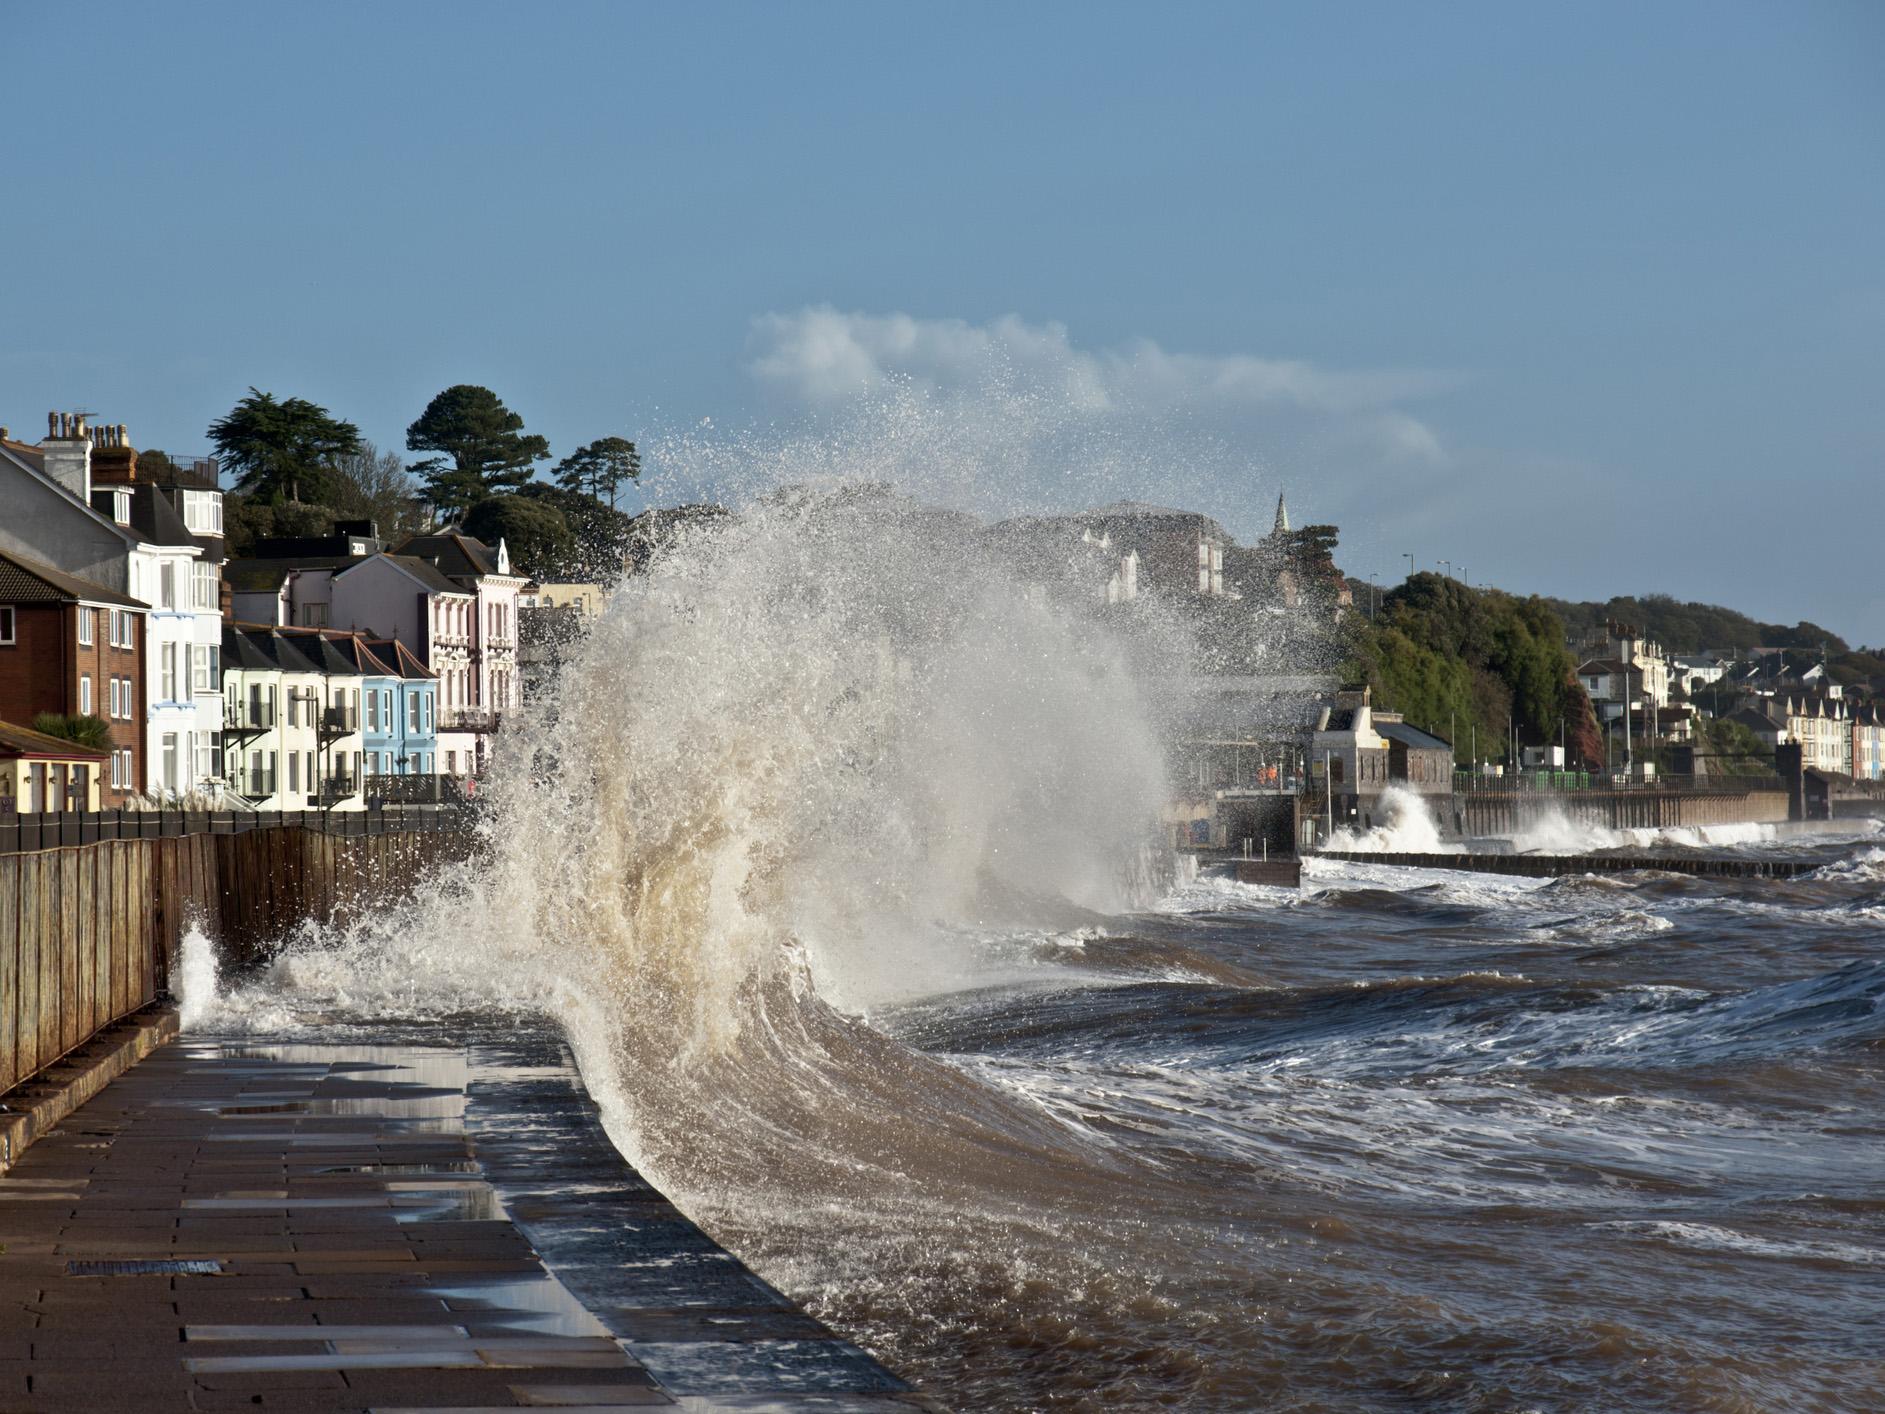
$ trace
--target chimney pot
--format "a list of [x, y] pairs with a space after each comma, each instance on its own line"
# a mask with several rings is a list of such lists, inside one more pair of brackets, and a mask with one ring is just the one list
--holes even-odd
[[121, 446], [128, 446], [128, 438], [126, 424], [117, 424], [115, 429], [116, 435], [116, 445]]

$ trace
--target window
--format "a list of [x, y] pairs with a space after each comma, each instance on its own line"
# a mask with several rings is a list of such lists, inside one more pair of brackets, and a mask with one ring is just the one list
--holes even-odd
[[387, 732], [391, 733], [398, 723], [393, 703], [393, 693], [391, 689], [381, 689], [381, 719]]
[[417, 734], [420, 730], [420, 694], [410, 691], [407, 698], [407, 731]]
[[115, 676], [109, 679], [109, 716], [113, 719], [118, 719], [121, 715], [120, 680]]
[[295, 752], [288, 752], [288, 790], [297, 793], [300, 789], [300, 754]]
[[159, 602], [160, 606], [166, 609], [178, 608], [175, 566], [174, 562], [166, 561], [160, 565]]
[[[119, 788], [123, 786], [121, 761], [119, 753], [114, 751], [111, 755], [111, 762], [109, 782], [113, 788]], [[115, 680], [113, 685], [115, 690]]]
[[379, 728], [379, 693], [370, 690], [367, 695], [367, 730], [378, 733]]
[[177, 733], [164, 733], [161, 738], [162, 776], [164, 788], [173, 793], [179, 791], [180, 758], [179, 753], [179, 741]]
[[219, 607], [217, 568], [214, 564], [198, 561], [192, 565], [193, 607], [199, 611], [216, 611]]
[[286, 692], [287, 700], [287, 725], [291, 727], [299, 726], [299, 693], [296, 689], [290, 688]]
[[95, 610], [81, 605], [77, 611], [77, 632], [79, 645], [87, 647], [95, 646]]
[[0, 644], [13, 644], [15, 640], [15, 609], [11, 606], [0, 606]]
[[186, 528], [193, 533], [207, 535], [220, 535], [223, 531], [221, 493], [206, 491], [184, 491], [183, 496], [183, 517]]
[[161, 700], [165, 702], [175, 702], [179, 699], [178, 684], [177, 644], [167, 643], [162, 646], [161, 663]]
[[79, 679], [79, 710], [82, 715], [91, 715], [93, 708], [93, 681], [90, 674], [82, 674]]

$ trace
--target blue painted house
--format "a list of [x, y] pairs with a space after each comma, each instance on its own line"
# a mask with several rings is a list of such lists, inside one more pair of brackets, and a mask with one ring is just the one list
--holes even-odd
[[441, 770], [437, 757], [437, 678], [399, 639], [366, 639], [366, 645], [383, 669], [373, 686], [383, 694], [379, 712], [380, 736], [369, 738], [367, 750], [381, 752], [389, 763], [383, 774], [435, 776]]

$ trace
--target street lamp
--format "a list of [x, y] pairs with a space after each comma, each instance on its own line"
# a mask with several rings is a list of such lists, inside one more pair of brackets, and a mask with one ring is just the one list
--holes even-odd
[[1402, 557], [1408, 561], [1409, 565], [1409, 579], [1411, 580], [1415, 572], [1415, 563], [1413, 554], [1404, 552]]

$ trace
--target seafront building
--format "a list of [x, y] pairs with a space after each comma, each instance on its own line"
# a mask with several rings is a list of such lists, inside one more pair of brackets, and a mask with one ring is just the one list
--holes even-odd
[[99, 810], [108, 804], [104, 784], [111, 762], [111, 752], [88, 748], [66, 739], [52, 736], [0, 719], [0, 815], [19, 813], [35, 814], [58, 810]]
[[436, 678], [399, 639], [366, 640], [366, 646], [386, 669], [388, 675], [378, 680], [382, 691], [392, 695], [381, 700], [380, 725], [377, 735], [370, 735], [369, 750], [382, 754], [374, 774], [401, 776], [430, 776], [437, 775]]
[[[219, 570], [167, 500], [135, 480], [136, 457], [121, 426], [92, 429], [86, 415], [52, 413], [46, 439], [31, 445], [0, 435], [0, 500], [9, 510], [0, 520], [0, 550], [24, 556], [138, 601], [146, 610], [143, 662], [144, 686], [139, 708], [145, 741], [141, 792], [170, 801], [215, 790], [220, 777], [220, 696], [214, 652], [221, 619]], [[94, 484], [95, 452], [108, 474]]]
[[[137, 600], [22, 556], [0, 551], [0, 718], [28, 727], [39, 713], [100, 717], [109, 724], [109, 744], [98, 797], [103, 805], [117, 809], [143, 790], [146, 762], [144, 649], [148, 608]], [[56, 800], [60, 797], [14, 795], [17, 809], [23, 800]]]

